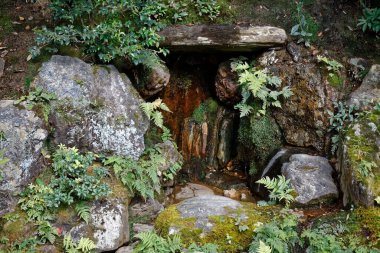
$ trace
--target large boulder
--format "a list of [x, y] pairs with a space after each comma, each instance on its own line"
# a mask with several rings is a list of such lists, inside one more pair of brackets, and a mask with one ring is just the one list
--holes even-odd
[[361, 206], [373, 206], [375, 203], [374, 199], [380, 195], [380, 109], [373, 109], [373, 111], [365, 114], [360, 118], [352, 123], [347, 130], [346, 136], [338, 150], [338, 169], [340, 173], [340, 182], [343, 194], [343, 201], [344, 205], [348, 205], [352, 203]]
[[285, 50], [266, 52], [257, 60], [261, 66], [266, 68], [273, 74], [280, 77], [283, 85], [289, 86], [295, 95], [283, 100], [281, 109], [275, 109], [273, 115], [283, 131], [286, 142], [292, 145], [300, 147], [311, 147], [316, 149], [319, 153], [324, 154], [328, 152], [328, 138], [329, 119], [328, 110], [333, 111], [333, 102], [339, 98], [340, 94], [328, 81], [328, 75], [320, 66], [315, 63], [303, 61], [301, 62], [294, 62], [289, 54]]
[[247, 248], [252, 239], [254, 227], [259, 226], [260, 222], [267, 222], [272, 212], [267, 208], [259, 207], [251, 203], [244, 203], [221, 196], [201, 196], [185, 200], [176, 205], [171, 205], [161, 213], [156, 220], [155, 227], [164, 236], [172, 234], [177, 234], [181, 235], [183, 242], [187, 245], [193, 242], [203, 244], [208, 242], [218, 244], [220, 252], [239, 252]]
[[370, 69], [368, 73], [365, 77], [362, 83], [359, 88], [352, 93], [351, 92], [350, 98], [348, 103], [351, 104], [359, 105], [364, 103], [373, 102], [380, 102], [380, 65], [373, 65]]
[[332, 177], [333, 169], [326, 158], [317, 156], [313, 156], [305, 154], [294, 154], [289, 158], [289, 162], [283, 164], [282, 173], [285, 177], [285, 178], [290, 180], [290, 184], [296, 192], [295, 203], [297, 205], [308, 206], [312, 205], [329, 203], [338, 198], [338, 190]]
[[43, 167], [41, 161], [41, 150], [47, 137], [48, 133], [43, 127], [43, 123], [41, 119], [36, 116], [34, 112], [18, 108], [13, 105], [15, 101], [9, 100], [0, 100], [0, 151], [4, 150], [4, 157], [10, 160], [5, 164], [0, 167], [0, 216], [12, 210], [18, 201], [14, 197], [39, 174]]
[[165, 39], [161, 42], [161, 46], [167, 47], [173, 51], [208, 51], [212, 50], [225, 51], [244, 51], [249, 52], [256, 49], [267, 48], [285, 45], [287, 38], [286, 32], [280, 28], [265, 26], [221, 25], [214, 24], [212, 25], [177, 25], [167, 27], [158, 33]]
[[69, 232], [75, 242], [79, 241], [82, 238], [90, 238], [96, 243], [96, 252], [101, 252], [115, 250], [122, 246], [124, 244], [129, 241], [128, 207], [118, 199], [111, 199], [107, 200], [94, 202], [90, 210], [90, 219], [88, 224], [82, 223], [72, 228]]
[[99, 153], [128, 156], [136, 159], [141, 155], [144, 149], [144, 135], [149, 125], [149, 121], [142, 111], [139, 106], [143, 101], [131, 83], [127, 76], [118, 72], [115, 67], [110, 65], [106, 66], [90, 65], [76, 58], [55, 55], [48, 61], [43, 64], [34, 83], [48, 91], [56, 94], [58, 99], [51, 102], [51, 114], [49, 121], [54, 128], [54, 143], [61, 143], [71, 146], [76, 146], [81, 149]]

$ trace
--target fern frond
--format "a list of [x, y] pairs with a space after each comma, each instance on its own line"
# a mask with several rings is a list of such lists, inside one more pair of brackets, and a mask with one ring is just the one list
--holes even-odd
[[236, 105], [235, 106], [234, 108], [239, 110], [240, 112], [240, 116], [241, 118], [246, 116], [250, 114], [252, 112], [253, 108], [253, 107], [246, 104], [240, 103]]
[[76, 245], [72, 239], [71, 235], [69, 233], [65, 235], [63, 241], [63, 245], [65, 250], [67, 251], [71, 249], [75, 249], [76, 247]]
[[90, 208], [86, 202], [82, 201], [75, 206], [75, 210], [80, 218], [86, 222], [86, 224], [88, 224], [90, 217]]
[[163, 126], [163, 117], [162, 113], [158, 111], [154, 111], [151, 115], [151, 117], [154, 123], [157, 127], [162, 128]]
[[272, 248], [260, 240], [259, 242], [259, 246], [256, 252], [257, 253], [272, 253]]
[[96, 247], [95, 243], [91, 240], [88, 238], [81, 238], [78, 244], [77, 249], [80, 250], [84, 253], [88, 253], [95, 249]]

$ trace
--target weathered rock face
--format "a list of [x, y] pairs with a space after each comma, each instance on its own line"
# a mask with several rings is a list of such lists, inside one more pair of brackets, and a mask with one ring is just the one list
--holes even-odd
[[97, 252], [101, 252], [115, 250], [117, 249], [129, 240], [128, 208], [116, 198], [104, 201], [95, 201], [90, 211], [91, 213], [89, 224], [83, 223], [72, 228], [69, 232], [74, 241], [79, 241], [83, 236], [94, 240]]
[[333, 169], [326, 158], [304, 154], [295, 154], [290, 157], [289, 162], [282, 165], [282, 174], [289, 180], [292, 187], [296, 192], [297, 196], [295, 199], [295, 204], [304, 206], [328, 203], [338, 198], [338, 190], [332, 177]]
[[294, 95], [282, 102], [282, 109], [274, 110], [273, 114], [277, 122], [283, 130], [287, 143], [300, 147], [312, 147], [323, 154], [327, 152], [327, 145], [328, 139], [327, 135], [329, 124], [328, 110], [333, 111], [332, 102], [338, 98], [339, 94], [327, 81], [327, 77], [321, 71], [320, 67], [313, 63], [297, 63], [293, 62], [288, 54], [283, 50], [266, 53], [258, 59], [258, 62], [269, 69], [272, 73], [278, 76], [282, 79], [282, 83], [291, 87]]
[[[215, 168], [220, 168], [225, 166], [232, 157], [233, 146], [234, 142], [233, 138], [234, 120], [236, 113], [231, 110], [217, 104], [210, 106], [205, 103], [204, 106], [200, 113], [203, 120], [196, 121], [195, 119], [191, 118], [185, 119], [182, 134], [182, 149], [185, 159], [189, 160], [192, 158], [200, 158], [205, 160], [208, 166]], [[213, 104], [217, 102], [209, 102]]]
[[165, 87], [166, 87], [169, 82], [170, 78], [170, 73], [168, 68], [162, 62], [157, 62], [150, 65], [145, 65], [140, 68], [137, 72], [138, 80], [139, 83], [137, 88], [141, 94], [145, 97], [150, 97], [156, 94], [161, 91]]
[[[185, 200], [176, 205], [171, 205], [158, 216], [155, 225], [156, 229], [164, 235], [179, 233], [186, 244], [191, 242], [204, 243], [218, 243], [220, 252], [238, 252], [249, 245], [252, 239], [253, 233], [253, 229], [257, 226], [257, 222], [266, 222], [269, 218], [271, 213], [268, 209], [264, 210], [251, 203], [244, 203], [221, 196], [205, 196], [201, 197], [196, 197]], [[239, 221], [239, 225], [245, 225], [249, 227], [245, 232], [239, 232], [236, 222]], [[227, 234], [231, 237], [229, 243], [226, 239]]]
[[130, 216], [133, 217], [149, 217], [152, 222], [163, 209], [164, 211], [164, 206], [159, 202], [153, 199], [149, 199], [145, 202], [139, 202], [131, 205], [130, 208]]
[[36, 116], [34, 112], [17, 108], [13, 105], [14, 101], [10, 100], [0, 100], [0, 150], [4, 150], [4, 157], [10, 160], [6, 164], [0, 167], [0, 174], [4, 180], [0, 180], [0, 216], [11, 211], [17, 203], [15, 195], [21, 191], [23, 187], [30, 183], [34, 177], [38, 175], [42, 170], [41, 155], [41, 150], [48, 133], [43, 127], [43, 123], [41, 119]]
[[215, 81], [215, 87], [217, 96], [221, 102], [222, 102], [228, 105], [233, 105], [237, 103], [241, 100], [241, 96], [238, 89], [237, 79], [237, 75], [231, 70], [230, 61], [225, 61], [227, 62], [224, 62], [219, 65]]
[[158, 148], [165, 159], [165, 163], [161, 164], [159, 168], [158, 168], [161, 173], [161, 174], [168, 170], [168, 169], [176, 163], [182, 164], [183, 160], [182, 156], [177, 149], [174, 143], [173, 142], [168, 140], [162, 143], [159, 143], [154, 146]]
[[375, 109], [372, 112], [363, 116], [348, 127], [347, 136], [338, 150], [338, 169], [340, 173], [340, 182], [343, 195], [343, 202], [345, 206], [351, 203], [356, 205], [369, 207], [374, 205], [374, 199], [380, 195], [380, 111]]
[[55, 130], [54, 135], [54, 141], [98, 153], [110, 153], [118, 155], [129, 156], [136, 159], [141, 155], [144, 149], [144, 135], [150, 123], [139, 107], [143, 101], [126, 76], [119, 73], [114, 66], [92, 66], [78, 59], [64, 56], [53, 56], [50, 61], [43, 64], [35, 83], [48, 91], [56, 94], [59, 99], [51, 102], [52, 113], [49, 120]]
[[193, 25], [189, 26], [185, 25], [178, 25], [165, 28], [159, 34], [165, 38], [161, 45], [175, 51], [207, 51], [211, 50], [230, 51], [251, 51], [257, 49], [284, 45], [287, 39], [286, 33], [283, 29], [266, 26], [251, 26], [229, 25]]
[[380, 102], [380, 65], [373, 65], [368, 73], [364, 79], [360, 87], [350, 95], [349, 104], [354, 104], [358, 105], [362, 103], [375, 102]]

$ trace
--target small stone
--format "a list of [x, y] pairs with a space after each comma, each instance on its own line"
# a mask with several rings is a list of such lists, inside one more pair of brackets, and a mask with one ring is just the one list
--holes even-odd
[[5, 60], [2, 58], [0, 58], [0, 77], [2, 77], [4, 73], [5, 64]]
[[25, 30], [30, 30], [31, 28], [28, 24], [25, 28]]
[[20, 16], [19, 15], [19, 19], [20, 21], [24, 21], [26, 19], [24, 17]]
[[224, 190], [224, 196], [235, 199], [239, 198], [239, 192], [234, 189], [229, 189], [231, 190]]
[[4, 50], [0, 55], [1, 58], [3, 58], [7, 55], [9, 51], [8, 50]]
[[134, 223], [133, 226], [133, 232], [136, 234], [144, 232], [147, 232], [154, 231], [154, 226], [150, 224], [146, 224]]
[[28, 18], [28, 22], [29, 21], [33, 20], [33, 16], [29, 16]]
[[16, 32], [12, 32], [13, 35], [18, 36], [18, 33]]

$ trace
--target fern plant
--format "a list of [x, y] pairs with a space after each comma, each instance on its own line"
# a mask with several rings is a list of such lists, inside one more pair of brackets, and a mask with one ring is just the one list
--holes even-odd
[[63, 242], [63, 246], [66, 253], [88, 253], [93, 252], [96, 247], [95, 243], [91, 240], [88, 238], [81, 238], [78, 243], [75, 243], [72, 238], [70, 234], [68, 234], [64, 236]]
[[249, 99], [257, 99], [261, 101], [261, 108], [256, 112], [260, 115], [265, 115], [268, 108], [272, 106], [281, 108], [280, 97], [289, 98], [293, 93], [288, 86], [281, 88], [281, 79], [276, 76], [271, 75], [265, 70], [260, 70], [250, 65], [246, 62], [247, 58], [243, 57], [231, 59], [231, 67], [232, 71], [237, 73], [238, 77], [238, 84], [241, 90], [242, 100], [239, 104], [235, 105], [235, 109], [240, 110], [240, 118], [249, 115], [254, 110], [253, 106], [249, 105]]
[[171, 112], [170, 110], [165, 103], [162, 102], [162, 99], [159, 98], [152, 102], [145, 102], [140, 105], [141, 108], [150, 121], [152, 119], [155, 125], [160, 128], [162, 129], [164, 127], [163, 122], [163, 116], [159, 109], [169, 112]]
[[259, 246], [256, 252], [257, 253], [272, 253], [272, 248], [260, 240], [259, 242]]
[[290, 184], [290, 180], [286, 180], [286, 178], [282, 175], [280, 175], [276, 178], [272, 179], [268, 177], [262, 178], [255, 183], [263, 184], [270, 192], [269, 196], [271, 200], [275, 200], [280, 201], [284, 200], [286, 205], [286, 207], [288, 207], [290, 203], [294, 201], [294, 199], [293, 195], [295, 191], [291, 188]]
[[166, 239], [159, 236], [154, 232], [149, 231], [147, 232], [143, 232], [136, 235], [135, 238], [139, 239], [140, 243], [138, 244], [134, 250], [134, 252], [139, 253], [139, 252], [144, 253], [175, 253], [180, 251], [181, 249], [181, 239], [178, 235], [174, 235], [172, 238], [168, 237]]
[[75, 210], [80, 218], [86, 222], [86, 224], [88, 224], [90, 217], [90, 208], [86, 202], [85, 201], [81, 201], [75, 206]]

